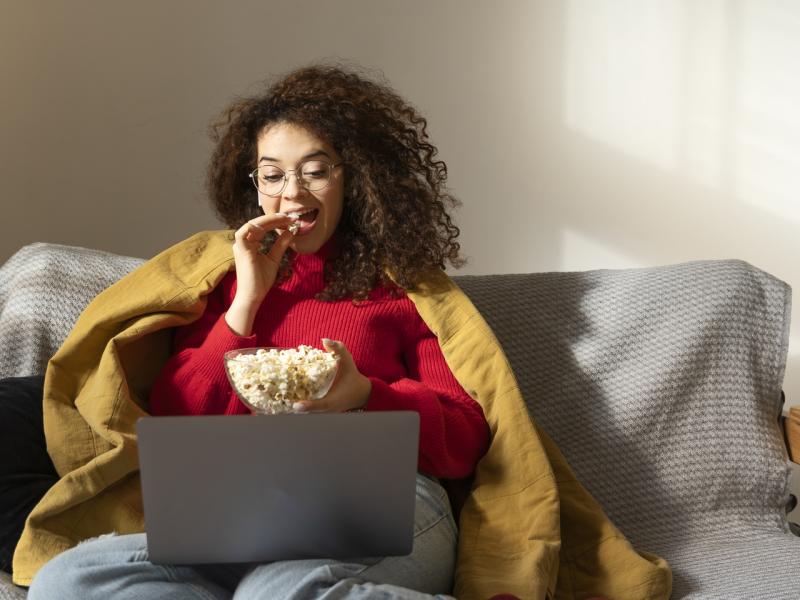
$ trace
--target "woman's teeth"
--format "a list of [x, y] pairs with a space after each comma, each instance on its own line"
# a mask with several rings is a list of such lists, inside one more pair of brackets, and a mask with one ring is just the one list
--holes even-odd
[[287, 216], [294, 219], [299, 219], [304, 216], [309, 214], [312, 213], [316, 212], [317, 209], [312, 208], [301, 212], [298, 211], [294, 212], [287, 213]]
[[312, 224], [316, 219], [319, 210], [312, 208], [304, 211], [296, 211], [285, 214], [294, 221], [286, 228], [294, 235], [297, 235], [302, 228], [303, 230], [303, 223]]

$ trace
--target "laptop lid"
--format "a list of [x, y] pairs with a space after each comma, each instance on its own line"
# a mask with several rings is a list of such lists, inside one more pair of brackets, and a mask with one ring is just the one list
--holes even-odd
[[185, 564], [270, 561], [318, 557], [345, 558], [409, 554], [412, 548], [420, 415], [411, 411], [389, 412], [325, 413], [272, 415], [145, 417], [136, 422], [149, 559], [154, 563]]

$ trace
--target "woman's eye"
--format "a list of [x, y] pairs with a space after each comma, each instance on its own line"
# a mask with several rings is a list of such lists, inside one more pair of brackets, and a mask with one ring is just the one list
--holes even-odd
[[325, 172], [320, 170], [316, 170], [314, 171], [308, 171], [304, 173], [304, 176], [314, 178], [320, 178], [325, 176]]
[[270, 183], [275, 183], [283, 179], [282, 175], [275, 174], [272, 174], [268, 175], [263, 175], [262, 179]]

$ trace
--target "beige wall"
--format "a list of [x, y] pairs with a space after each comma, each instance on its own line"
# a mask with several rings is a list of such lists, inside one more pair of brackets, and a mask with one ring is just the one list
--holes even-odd
[[[101, 248], [146, 257], [200, 229], [220, 227], [204, 202], [202, 185], [209, 146], [205, 131], [209, 120], [236, 94], [248, 93], [264, 77], [319, 58], [342, 58], [378, 69], [429, 117], [432, 137], [449, 166], [451, 188], [465, 203], [458, 216], [471, 273], [636, 267], [712, 258], [739, 257], [799, 287], [800, 179], [800, 3], [774, 1], [585, 0], [483, 2], [460, 0], [234, 1], [0, 1], [0, 187], [2, 207], [1, 262], [25, 243], [40, 240]], [[786, 387], [791, 402], [800, 404], [800, 325], [792, 340]]]

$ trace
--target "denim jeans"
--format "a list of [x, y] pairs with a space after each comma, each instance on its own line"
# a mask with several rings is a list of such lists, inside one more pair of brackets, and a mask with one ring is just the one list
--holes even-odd
[[417, 475], [413, 550], [408, 556], [376, 557], [342, 561], [327, 559], [280, 561], [256, 565], [230, 564], [183, 566], [155, 565], [149, 562], [145, 534], [110, 535], [86, 541], [54, 558], [41, 569], [34, 579], [27, 600], [93, 600], [159, 599], [184, 600], [266, 600], [355, 599], [418, 600], [450, 598], [456, 557], [457, 531], [446, 492], [439, 483], [423, 475]]

